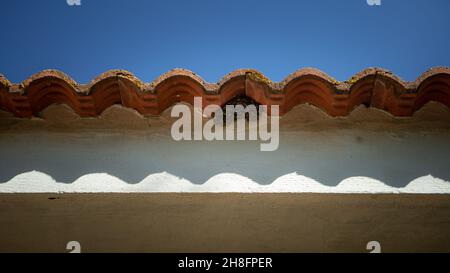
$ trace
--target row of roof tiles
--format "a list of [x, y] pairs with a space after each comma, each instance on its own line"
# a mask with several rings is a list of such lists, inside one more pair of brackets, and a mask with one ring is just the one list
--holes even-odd
[[82, 117], [94, 117], [99, 115], [107, 108], [116, 104], [135, 109], [143, 115], [158, 115], [166, 109], [179, 102], [193, 103], [193, 97], [202, 97], [204, 107], [211, 104], [224, 105], [237, 96], [247, 96], [264, 105], [279, 105], [282, 115], [297, 105], [307, 103], [317, 106], [332, 116], [346, 116], [355, 108], [362, 104], [387, 111], [396, 116], [410, 116], [429, 101], [437, 101], [450, 107], [450, 67], [436, 67], [424, 73], [413, 82], [406, 82], [390, 72], [380, 68], [369, 68], [355, 75], [348, 81], [340, 82], [317, 69], [307, 68], [296, 71], [280, 82], [273, 82], [255, 69], [242, 69], [231, 72], [216, 83], [209, 83], [193, 72], [183, 69], [175, 69], [162, 75], [150, 83], [144, 83], [128, 71], [120, 70], [112, 70], [104, 73], [87, 84], [79, 84], [62, 72], [55, 70], [44, 70], [17, 84], [13, 84], [0, 74], [0, 108], [10, 112], [16, 116], [24, 118], [36, 115], [51, 104], [67, 104]]

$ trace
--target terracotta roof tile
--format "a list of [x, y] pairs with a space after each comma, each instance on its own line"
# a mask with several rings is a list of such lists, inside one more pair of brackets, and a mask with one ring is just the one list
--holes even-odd
[[37, 114], [51, 104], [63, 103], [68, 105], [81, 116], [88, 117], [98, 116], [107, 108], [115, 104], [119, 104], [135, 109], [144, 115], [158, 115], [167, 108], [178, 102], [192, 103], [194, 95], [204, 97], [204, 106], [211, 104], [218, 104], [222, 106], [237, 96], [246, 95], [262, 105], [280, 105], [280, 113], [284, 114], [297, 105], [307, 102], [324, 110], [331, 116], [347, 116], [353, 109], [362, 104], [387, 111], [396, 116], [410, 116], [429, 101], [436, 101], [450, 107], [450, 67], [436, 67], [425, 72], [413, 82], [406, 82], [389, 71], [378, 68], [369, 68], [356, 74], [347, 81], [339, 82], [322, 71], [312, 68], [305, 68], [294, 72], [280, 82], [273, 82], [255, 69], [239, 69], [228, 74], [217, 83], [209, 83], [193, 72], [185, 69], [174, 69], [162, 75], [150, 83], [144, 83], [130, 72], [123, 70], [113, 70], [105, 72], [87, 84], [79, 84], [62, 72], [55, 70], [44, 70], [30, 77], [19, 84], [13, 84], [0, 74], [0, 108], [8, 111], [19, 117], [30, 117]]

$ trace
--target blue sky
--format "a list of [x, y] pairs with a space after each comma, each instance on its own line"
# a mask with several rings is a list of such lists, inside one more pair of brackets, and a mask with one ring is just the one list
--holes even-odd
[[13, 82], [18, 82], [43, 69], [52, 68], [61, 70], [79, 82], [86, 83], [108, 69], [127, 69], [146, 82], [150, 81], [168, 70], [178, 67], [190, 69], [208, 81], [217, 81], [227, 73], [239, 68], [256, 68], [275, 81], [281, 80], [289, 74], [302, 67], [316, 67], [340, 80], [344, 80], [364, 68], [378, 66], [391, 70], [406, 80], [413, 80], [431, 66], [450, 66], [450, 0], [382, 0], [382, 5], [377, 7], [367, 5], [366, 0], [271, 0], [185, 0], [181, 1], [117, 0], [81, 0], [82, 5], [77, 7], [67, 5], [66, 0], [2, 0], [1, 9], [0, 72]]

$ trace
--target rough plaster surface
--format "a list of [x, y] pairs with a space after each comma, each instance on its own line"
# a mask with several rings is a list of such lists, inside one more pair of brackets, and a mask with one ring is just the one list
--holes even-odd
[[81, 119], [69, 108], [63, 105], [49, 107], [42, 114], [42, 118], [26, 119], [17, 119], [6, 113], [0, 114], [0, 148], [3, 160], [0, 166], [0, 192], [237, 192], [304, 192], [327, 193], [450, 193], [450, 123], [450, 110], [441, 104], [429, 103], [411, 118], [394, 118], [385, 112], [361, 106], [355, 110], [346, 118], [332, 118], [316, 108], [308, 105], [299, 105], [280, 120], [280, 148], [274, 152], [259, 152], [259, 142], [240, 141], [228, 142], [175, 142], [170, 136], [171, 121], [168, 109], [161, 117], [145, 118], [134, 111], [117, 106], [107, 109], [99, 119]]
[[322, 194], [256, 193], [252, 194], [228, 193], [158, 193], [98, 194], [0, 194], [0, 252], [66, 252], [66, 242], [77, 240], [81, 245], [82, 252], [173, 252], [177, 253], [192, 252], [223, 252], [227, 253], [240, 252], [258, 253], [263, 252], [366, 252], [367, 243], [375, 240], [380, 242], [382, 252], [450, 252], [450, 195], [368, 194]]

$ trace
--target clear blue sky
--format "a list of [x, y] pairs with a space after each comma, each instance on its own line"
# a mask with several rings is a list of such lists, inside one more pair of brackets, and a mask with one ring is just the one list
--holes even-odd
[[178, 1], [122, 0], [82, 0], [82, 5], [78, 7], [67, 6], [66, 0], [2, 0], [1, 9], [0, 72], [14, 82], [19, 82], [42, 69], [53, 68], [61, 70], [80, 82], [85, 83], [109, 69], [127, 69], [146, 82], [169, 70], [178, 67], [190, 69], [209, 81], [216, 81], [229, 72], [238, 68], [256, 68], [275, 81], [279, 81], [298, 68], [310, 66], [319, 68], [339, 80], [344, 80], [362, 69], [372, 66], [378, 66], [391, 70], [406, 80], [413, 80], [420, 74], [432, 66], [450, 66], [450, 0], [382, 0], [382, 5], [378, 7], [367, 6], [366, 0], [293, 0], [289, 1], [243, 0], [182, 0]]

